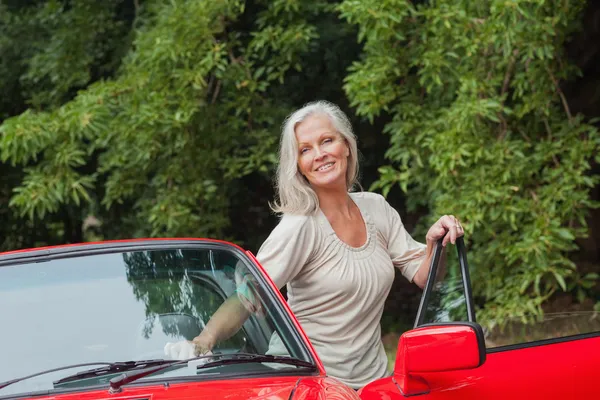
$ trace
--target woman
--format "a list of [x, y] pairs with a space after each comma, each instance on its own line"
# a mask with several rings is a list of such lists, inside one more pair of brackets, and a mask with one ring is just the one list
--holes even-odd
[[[398, 268], [406, 278], [424, 288], [434, 247], [441, 237], [444, 245], [465, 234], [459, 222], [454, 216], [443, 216], [428, 231], [425, 245], [414, 241], [404, 227], [398, 214], [381, 195], [365, 192], [351, 192], [358, 178], [357, 145], [349, 120], [337, 106], [326, 101], [311, 103], [291, 114], [285, 121], [282, 133], [277, 180], [278, 201], [273, 207], [283, 218], [258, 251], [257, 257], [279, 289], [287, 284], [289, 305], [307, 334], [330, 375], [357, 389], [374, 380], [387, 375], [387, 359], [381, 339], [380, 322], [384, 304], [394, 278], [394, 267]], [[248, 309], [233, 296], [223, 304], [194, 342], [198, 353], [209, 351], [217, 342], [234, 334], [248, 317]]]

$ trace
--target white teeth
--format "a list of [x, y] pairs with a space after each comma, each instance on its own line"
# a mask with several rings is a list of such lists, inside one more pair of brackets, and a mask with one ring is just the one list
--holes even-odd
[[318, 168], [317, 171], [323, 171], [328, 169], [332, 167], [334, 163], [332, 162], [325, 164]]

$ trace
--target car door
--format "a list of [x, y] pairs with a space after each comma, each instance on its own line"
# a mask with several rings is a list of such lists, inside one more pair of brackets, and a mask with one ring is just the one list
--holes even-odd
[[[585, 324], [563, 336], [559, 333], [544, 330], [544, 320], [536, 326], [511, 325], [520, 332], [533, 332], [540, 327], [538, 334], [506, 335], [500, 345], [488, 340], [485, 347], [485, 360], [482, 365], [472, 369], [450, 370], [418, 373], [416, 378], [425, 383], [424, 388], [418, 396], [420, 400], [523, 399], [591, 399], [600, 395], [594, 380], [600, 363], [600, 330], [597, 324]], [[451, 268], [442, 275], [438, 269], [440, 246], [433, 261], [429, 278], [421, 300], [414, 331], [430, 326], [440, 326], [464, 323], [476, 324], [467, 262], [464, 244], [461, 238], [457, 243], [459, 258], [459, 267]], [[367, 385], [360, 393], [362, 399], [404, 399], [412, 396], [403, 394], [398, 383], [397, 370], [402, 361], [397, 361], [394, 376]], [[456, 353], [446, 352], [442, 347], [435, 357], [456, 357]], [[578, 316], [584, 319], [596, 318], [595, 312]], [[576, 319], [563, 315], [567, 324]], [[502, 334], [487, 332], [488, 339], [493, 333], [498, 338], [502, 338]]]

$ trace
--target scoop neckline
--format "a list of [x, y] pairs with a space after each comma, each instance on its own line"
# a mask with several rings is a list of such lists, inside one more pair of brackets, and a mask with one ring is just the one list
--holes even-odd
[[318, 214], [322, 224], [337, 243], [351, 251], [355, 252], [359, 252], [364, 250], [368, 248], [372, 241], [371, 222], [369, 213], [360, 206], [360, 201], [357, 201], [354, 193], [349, 193], [350, 198], [357, 207], [361, 215], [366, 232], [366, 240], [361, 246], [357, 247], [352, 246], [340, 239], [331, 225], [331, 224], [319, 206]]

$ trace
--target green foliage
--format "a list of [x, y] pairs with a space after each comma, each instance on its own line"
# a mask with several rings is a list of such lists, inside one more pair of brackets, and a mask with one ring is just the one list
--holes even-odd
[[577, 72], [567, 61], [563, 51], [564, 43], [576, 28], [584, 3], [580, 1], [433, 1], [415, 5], [408, 0], [370, 1], [345, 0], [339, 7], [342, 16], [359, 27], [359, 39], [364, 41], [365, 50], [362, 59], [353, 65], [345, 83], [345, 91], [359, 114], [372, 119], [385, 112], [392, 118], [385, 128], [390, 137], [391, 145], [386, 155], [392, 165], [380, 167], [381, 177], [373, 187], [385, 191], [398, 184], [408, 193], [408, 203], [412, 210], [419, 205], [428, 206], [432, 212], [427, 224], [442, 214], [453, 213], [463, 218], [469, 243], [475, 293], [484, 301], [478, 315], [490, 325], [502, 323], [507, 317], [540, 315], [542, 302], [555, 292], [590, 286], [596, 276], [581, 277], [568, 253], [576, 249], [575, 239], [587, 234], [585, 218], [588, 208], [598, 206], [590, 200], [590, 189], [599, 183], [599, 176], [590, 174], [590, 163], [600, 152], [600, 135], [582, 116], [572, 115], [560, 85], [561, 81], [575, 76]]
[[0, 65], [0, 87], [10, 93], [18, 90], [32, 108], [37, 109], [57, 106], [70, 99], [76, 90], [84, 87], [93, 79], [102, 76], [115, 62], [114, 57], [121, 42], [117, 39], [126, 32], [126, 25], [116, 14], [117, 7], [123, 0], [111, 0], [99, 2], [91, 0], [80, 0], [68, 5], [64, 2], [53, 0], [29, 6], [24, 6], [16, 11], [0, 6], [0, 51], [3, 55], [3, 61]]
[[[25, 60], [29, 68], [20, 78], [27, 98], [46, 110], [30, 109], [4, 122], [0, 128], [0, 161], [24, 168], [25, 174], [10, 201], [11, 207], [30, 220], [42, 220], [66, 207], [84, 215], [95, 214], [108, 224], [119, 224], [106, 236], [210, 236], [223, 238], [231, 223], [228, 214], [232, 204], [244, 205], [244, 199], [232, 198], [244, 178], [253, 174], [268, 182], [276, 159], [276, 149], [281, 121], [293, 107], [284, 92], [274, 93], [288, 75], [302, 70], [313, 43], [319, 37], [315, 23], [323, 14], [332, 15], [331, 7], [324, 2], [307, 3], [288, 1], [264, 2], [248, 5], [238, 0], [210, 2], [193, 0], [168, 2], [146, 1], [137, 9], [132, 30], [121, 42], [103, 47], [97, 44], [125, 25], [116, 16], [120, 0], [102, 3], [81, 1], [76, 7], [67, 7], [59, 1], [46, 2], [32, 10], [27, 7], [14, 15], [40, 30], [51, 31], [51, 39]], [[97, 80], [78, 92], [72, 100], [63, 102], [71, 90], [90, 83], [89, 67], [97, 60], [119, 52], [124, 46], [130, 46], [121, 63], [113, 63], [112, 77]], [[79, 60], [66, 69], [63, 64], [71, 55]], [[29, 83], [36, 83], [37, 93], [28, 94]], [[88, 19], [95, 14], [102, 18], [92, 24]]]

